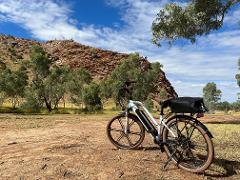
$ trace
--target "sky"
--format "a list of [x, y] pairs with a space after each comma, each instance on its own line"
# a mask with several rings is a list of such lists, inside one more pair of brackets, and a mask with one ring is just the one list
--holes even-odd
[[198, 38], [196, 44], [187, 43], [184, 41], [171, 46], [165, 45], [158, 47], [152, 44], [151, 24], [158, 11], [171, 0], [40, 0], [0, 0], [0, 33], [5, 34], [42, 41], [57, 39], [73, 39], [79, 43], [105, 49], [127, 53], [139, 52], [141, 56], [148, 57], [149, 62], [160, 62], [167, 77], [173, 85], [179, 96], [202, 96], [202, 88], [209, 82], [215, 82], [217, 86], [222, 92], [222, 101], [228, 101], [233, 102], [237, 100], [237, 94], [240, 90], [236, 83], [235, 76], [238, 71], [238, 60], [240, 56], [240, 4], [231, 9], [225, 17], [223, 28], [206, 36]]

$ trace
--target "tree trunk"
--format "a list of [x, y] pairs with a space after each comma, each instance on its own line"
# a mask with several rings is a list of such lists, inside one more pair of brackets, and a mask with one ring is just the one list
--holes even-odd
[[16, 102], [17, 104], [16, 99], [14, 96], [12, 99], [12, 106], [14, 110], [16, 107]]
[[65, 105], [66, 102], [65, 101], [65, 96], [63, 96], [63, 104], [64, 108], [63, 106], [64, 110], [65, 110], [66, 103]]
[[52, 101], [48, 102], [46, 97], [44, 97], [45, 104], [49, 112], [51, 112], [52, 111], [51, 102]]

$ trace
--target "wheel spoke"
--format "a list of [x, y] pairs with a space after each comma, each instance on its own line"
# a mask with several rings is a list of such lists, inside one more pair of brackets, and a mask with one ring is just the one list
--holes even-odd
[[[196, 126], [195, 128], [192, 124], [191, 127], [186, 131], [188, 132], [187, 135], [189, 139], [192, 137], [193, 133], [196, 128]], [[190, 131], [189, 132], [189, 130], [190, 130]]]
[[[174, 135], [175, 133], [174, 132], [178, 133], [177, 134], [177, 137], [179, 137], [178, 128], [177, 130], [177, 125], [175, 123], [174, 125], [169, 128], [173, 131]], [[170, 134], [172, 135], [171, 132]], [[173, 138], [174, 138], [174, 137], [173, 136]]]
[[175, 125], [177, 130], [178, 138], [181, 137], [181, 131], [179, 130], [178, 123], [179, 120], [178, 119], [176, 125]]
[[128, 134], [132, 134], [141, 136], [141, 132], [128, 132]]
[[117, 142], [119, 142], [124, 136], [124, 134], [123, 131], [116, 141]]
[[124, 126], [122, 121], [120, 120], [122, 119], [118, 119], [119, 122], [123, 130], [124, 130]]
[[130, 122], [128, 126], [130, 130], [130, 127], [136, 122], [132, 120], [131, 124]]
[[129, 144], [131, 147], [133, 145], [128, 135], [125, 135], [125, 137], [126, 137]]
[[180, 131], [181, 134], [186, 127], [186, 131], [187, 129], [187, 124], [188, 123], [184, 122], [186, 124], [184, 126]]
[[123, 130], [115, 129], [116, 128], [112, 128], [109, 130], [119, 132], [123, 132]]

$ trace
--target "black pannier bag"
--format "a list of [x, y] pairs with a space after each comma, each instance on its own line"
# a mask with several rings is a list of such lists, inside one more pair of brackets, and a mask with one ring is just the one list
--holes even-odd
[[175, 98], [169, 99], [163, 102], [162, 105], [161, 110], [161, 114], [163, 114], [163, 109], [167, 107], [171, 107], [170, 108], [173, 114], [174, 113], [203, 113], [207, 111], [207, 109], [204, 104], [203, 99], [204, 98], [198, 97], [179, 97]]

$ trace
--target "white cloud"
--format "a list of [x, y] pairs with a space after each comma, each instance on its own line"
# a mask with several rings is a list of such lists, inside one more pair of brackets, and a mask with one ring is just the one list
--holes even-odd
[[[228, 13], [225, 17], [224, 19], [224, 23], [225, 23], [230, 26], [235, 25], [240, 22], [240, 9], [237, 9], [233, 11]], [[239, 4], [238, 7], [240, 7]]]
[[69, 38], [77, 39], [81, 39], [85, 41], [89, 39], [95, 38], [94, 32], [81, 30], [74, 26], [71, 22], [71, 18], [69, 18], [70, 11], [69, 7], [65, 4], [58, 4], [53, 1], [49, 0], [44, 1], [32, 0], [18, 0], [20, 1], [12, 0], [0, 0], [0, 11], [2, 18], [4, 17], [6, 21], [10, 21], [21, 25], [32, 33], [34, 37], [44, 40], [55, 39], [71, 39]]
[[[221, 83], [236, 83], [234, 78], [237, 71], [237, 60], [240, 55], [239, 49], [240, 47], [240, 30], [229, 28], [223, 32], [213, 33], [205, 37], [199, 39], [196, 45], [184, 45], [186, 46], [177, 45], [169, 49], [167, 47], [157, 48], [151, 42], [151, 24], [156, 14], [169, 0], [106, 0], [108, 5], [120, 8], [122, 20], [124, 23], [123, 27], [108, 27], [98, 28], [91, 24], [78, 27], [75, 19], [71, 18], [71, 7], [61, 1], [47, 0], [43, 1], [33, 0], [0, 0], [0, 21], [10, 21], [19, 24], [30, 32], [34, 37], [42, 40], [59, 39], [73, 39], [81, 43], [97, 47], [123, 52], [139, 52], [144, 56], [148, 56], [151, 61], [159, 61], [164, 65], [164, 69], [180, 95], [189, 96], [201, 96], [202, 88], [204, 84], [211, 81], [215, 81], [219, 87], [223, 92], [223, 98], [227, 99], [232, 101], [236, 99], [235, 93], [240, 89], [235, 86], [226, 86]], [[236, 10], [228, 14], [225, 20], [227, 28], [237, 21], [240, 10]]]
[[238, 29], [234, 30], [227, 30], [223, 32], [218, 33], [214, 33], [209, 35], [203, 39], [202, 37], [202, 43], [203, 45], [206, 44], [213, 46], [215, 46], [215, 48], [227, 48], [225, 47], [234, 48], [240, 48], [240, 27], [239, 25]]
[[[206, 83], [198, 82], [185, 81], [180, 83], [177, 81], [171, 80], [171, 81], [176, 88], [177, 92], [181, 92], [180, 96], [191, 96], [195, 97], [202, 96], [203, 94], [202, 90]], [[236, 82], [223, 82], [219, 83], [215, 83], [217, 84], [217, 88], [221, 90], [222, 91], [222, 95], [221, 100], [224, 101], [232, 101], [230, 102], [236, 101], [237, 97], [237, 93], [239, 92], [239, 87], [236, 86]]]

